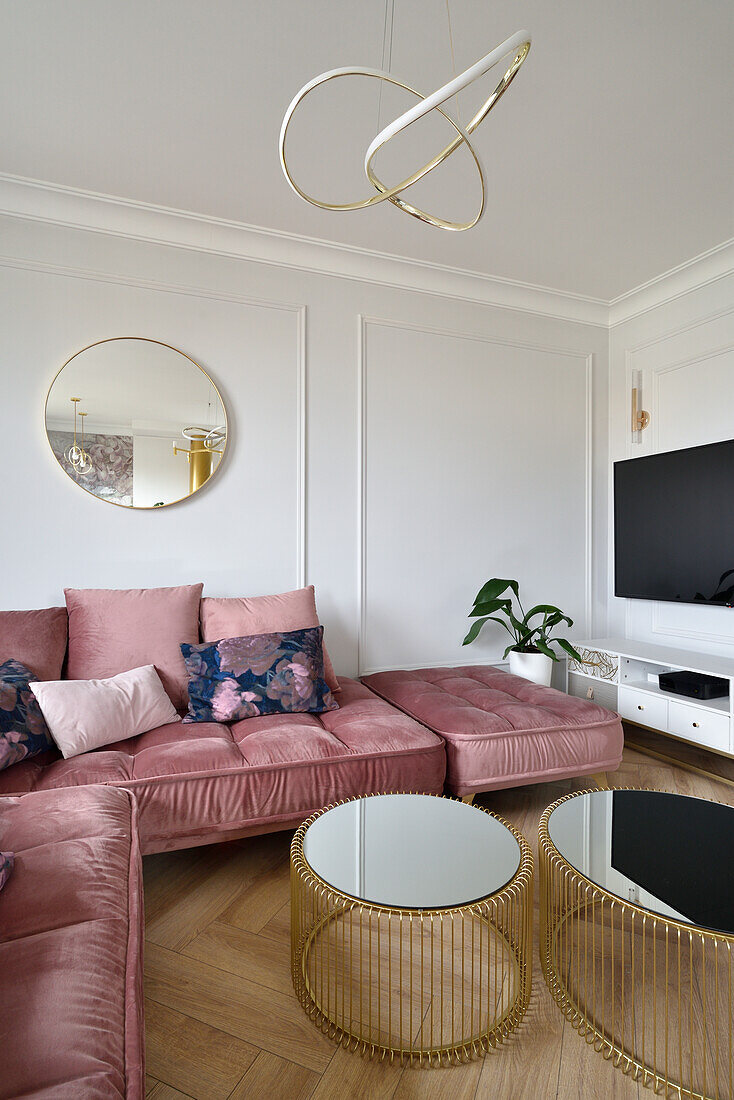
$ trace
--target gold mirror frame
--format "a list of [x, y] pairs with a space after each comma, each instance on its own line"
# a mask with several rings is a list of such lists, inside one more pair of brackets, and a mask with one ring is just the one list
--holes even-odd
[[[229, 422], [226, 405], [219, 389], [209, 373], [197, 362], [180, 349], [163, 341], [148, 337], [132, 336], [117, 336], [94, 341], [80, 349], [68, 358], [56, 372], [48, 388], [44, 403], [44, 429], [51, 454], [66, 477], [92, 498], [127, 510], [142, 511], [156, 511], [188, 500], [209, 482], [220, 467], [225, 455], [229, 439]], [[215, 470], [201, 483], [184, 495], [174, 500], [154, 505], [130, 505], [106, 498], [93, 492], [77, 481], [65, 470], [53, 448], [49, 434], [48, 421], [48, 411], [49, 399], [54, 386], [64, 370], [72, 361], [91, 349], [103, 344], [119, 342], [127, 340], [132, 340], [154, 344], [168, 349], [180, 355], [200, 371], [209, 382], [221, 405], [225, 429], [225, 438], [223, 442], [220, 461]]]

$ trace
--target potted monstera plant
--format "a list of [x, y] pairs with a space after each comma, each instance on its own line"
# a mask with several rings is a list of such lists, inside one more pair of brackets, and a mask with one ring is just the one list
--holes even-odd
[[551, 647], [554, 643], [582, 664], [582, 657], [566, 638], [553, 636], [556, 629], [564, 623], [570, 628], [574, 621], [558, 608], [548, 604], [538, 604], [525, 612], [519, 596], [519, 586], [517, 580], [492, 578], [483, 585], [476, 597], [469, 615], [474, 621], [463, 642], [465, 646], [475, 640], [486, 623], [490, 621], [500, 624], [510, 635], [513, 640], [504, 651], [504, 660], [509, 654], [510, 672], [539, 684], [550, 685], [553, 662], [558, 658]]

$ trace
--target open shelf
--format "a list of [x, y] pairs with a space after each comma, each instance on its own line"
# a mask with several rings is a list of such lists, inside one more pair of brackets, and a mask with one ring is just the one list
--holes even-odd
[[[607, 709], [617, 712], [624, 720], [701, 747], [734, 758], [734, 661], [702, 653], [676, 650], [630, 639], [573, 640], [573, 644], [592, 662], [587, 670], [567, 668], [567, 691], [576, 697], [592, 699]], [[717, 677], [725, 681], [726, 694], [719, 698], [703, 699], [681, 695], [661, 689], [658, 678], [661, 674], [675, 671], [689, 671]], [[602, 670], [608, 675], [604, 677], [593, 674]]]
[[648, 694], [699, 708], [714, 710], [728, 715], [730, 711], [729, 695], [714, 699], [702, 699], [685, 696], [663, 690], [653, 682], [646, 680], [629, 681], [625, 680], [622, 685]]

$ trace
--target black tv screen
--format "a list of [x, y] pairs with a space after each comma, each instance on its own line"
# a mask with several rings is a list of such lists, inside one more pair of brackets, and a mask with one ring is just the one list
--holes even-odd
[[615, 595], [634, 599], [729, 606], [734, 605], [734, 440], [616, 462], [614, 468]]

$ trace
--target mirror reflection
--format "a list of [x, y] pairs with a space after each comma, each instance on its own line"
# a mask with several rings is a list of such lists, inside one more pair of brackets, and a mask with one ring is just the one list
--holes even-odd
[[189, 497], [205, 484], [219, 467], [227, 442], [226, 412], [218, 389], [202, 368], [182, 352], [161, 342], [140, 338], [116, 338], [98, 342], [73, 355], [55, 377], [46, 400], [45, 421], [48, 440], [57, 461], [68, 476], [89, 493], [119, 506], [156, 509]]

